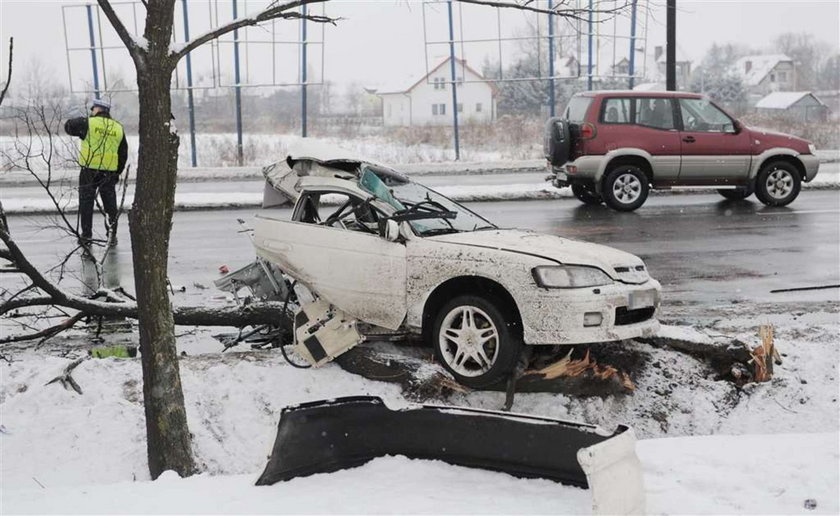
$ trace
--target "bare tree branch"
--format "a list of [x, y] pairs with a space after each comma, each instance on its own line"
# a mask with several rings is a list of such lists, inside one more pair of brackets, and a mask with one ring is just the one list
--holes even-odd
[[3, 90], [0, 93], [0, 104], [1, 106], [5, 97], [10, 84], [12, 74], [13, 64], [13, 37], [10, 37], [9, 44], [9, 59], [7, 77]]
[[108, 0], [97, 0], [99, 6], [103, 11], [120, 38], [128, 50], [132, 58], [136, 60], [139, 48], [136, 41], [131, 35], [116, 13]]
[[308, 4], [325, 2], [330, 0], [294, 0], [280, 4], [276, 1], [272, 2], [269, 6], [256, 15], [236, 20], [212, 30], [197, 37], [178, 48], [174, 48], [170, 54], [173, 65], [184, 56], [196, 48], [225, 34], [244, 27], [251, 26], [274, 19], [298, 19], [302, 18], [319, 23], [334, 23], [339, 19], [325, 16], [313, 15], [304, 16], [300, 13], [291, 10]]
[[617, 14], [626, 10], [630, 4], [626, 1], [622, 4], [614, 7], [605, 9], [595, 8], [591, 9], [587, 8], [571, 8], [562, 5], [558, 5], [552, 9], [542, 8], [535, 6], [531, 0], [507, 2], [502, 0], [497, 1], [489, 0], [455, 0], [461, 3], [480, 5], [498, 8], [508, 8], [522, 10], [536, 13], [551, 14], [564, 18], [584, 21], [588, 20], [589, 13], [598, 14]]

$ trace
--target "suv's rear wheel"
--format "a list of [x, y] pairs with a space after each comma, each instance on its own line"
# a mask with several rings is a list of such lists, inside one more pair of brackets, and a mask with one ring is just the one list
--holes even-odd
[[607, 205], [618, 211], [632, 211], [640, 207], [645, 201], [649, 192], [649, 183], [646, 175], [640, 168], [634, 165], [619, 165], [611, 170], [604, 179], [603, 197]]
[[588, 189], [582, 185], [577, 184], [573, 184], [571, 187], [574, 196], [582, 202], [589, 205], [600, 205], [603, 201], [602, 197], [595, 192]]
[[799, 173], [793, 165], [784, 161], [774, 161], [762, 167], [755, 180], [755, 189], [756, 197], [764, 204], [770, 206], [786, 206], [796, 199], [801, 189], [801, 179]]
[[745, 199], [754, 193], [754, 187], [751, 183], [749, 186], [735, 188], [733, 189], [718, 189], [718, 193], [722, 196], [727, 199], [734, 200], [740, 200]]
[[497, 303], [483, 297], [462, 294], [444, 305], [437, 313], [431, 333], [432, 344], [438, 359], [447, 370], [461, 383], [469, 387], [482, 388], [504, 380], [513, 369], [521, 353], [522, 343], [521, 337], [499, 308]]

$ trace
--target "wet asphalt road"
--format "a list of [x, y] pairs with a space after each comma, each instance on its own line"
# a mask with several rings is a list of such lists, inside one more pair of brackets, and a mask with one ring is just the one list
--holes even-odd
[[[571, 200], [472, 203], [470, 207], [502, 227], [519, 227], [609, 245], [638, 255], [644, 259], [652, 275], [662, 283], [665, 306], [719, 307], [733, 303], [763, 303], [836, 302], [840, 296], [840, 289], [774, 294], [770, 290], [840, 284], [840, 191], [805, 191], [791, 207], [769, 209], [753, 199], [735, 202], [724, 200], [716, 194], [652, 195], [644, 207], [633, 213], [618, 213], [601, 206], [586, 206]], [[248, 263], [254, 256], [248, 237], [239, 233], [238, 218], [249, 220], [256, 210], [176, 212], [171, 242], [170, 277], [174, 286], [186, 285], [185, 297], [216, 295], [212, 289], [204, 290], [194, 284], [211, 287], [221, 265], [228, 265], [231, 270]], [[20, 246], [41, 266], [54, 264], [71, 244], [69, 239], [60, 239], [54, 230], [36, 230], [49, 222], [47, 217], [11, 216], [10, 224]], [[132, 285], [128, 228], [123, 224], [114, 264], [124, 285]], [[70, 262], [70, 276], [79, 276], [78, 265]], [[288, 210], [270, 210], [273, 215], [288, 216]]]

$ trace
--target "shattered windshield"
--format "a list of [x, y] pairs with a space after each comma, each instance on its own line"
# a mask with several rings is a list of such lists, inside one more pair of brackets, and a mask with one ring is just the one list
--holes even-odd
[[419, 236], [472, 231], [483, 229], [495, 229], [495, 225], [459, 204], [419, 184], [407, 181], [390, 180], [388, 185], [366, 165], [359, 181], [360, 187], [395, 208], [398, 214], [412, 212], [412, 218], [405, 218]]

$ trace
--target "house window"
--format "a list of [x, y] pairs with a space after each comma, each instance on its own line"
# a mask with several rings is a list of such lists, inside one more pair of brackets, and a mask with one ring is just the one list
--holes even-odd
[[439, 114], [441, 115], [445, 115], [446, 113], [446, 104], [440, 104], [439, 107]]
[[774, 74], [770, 74], [770, 81], [772, 82], [776, 82], [776, 75]]
[[432, 107], [432, 115], [434, 116], [438, 115], [438, 104], [433, 104]]
[[787, 72], [781, 71], [779, 72], [778, 73], [778, 81], [781, 82], [787, 82]]
[[443, 90], [446, 88], [445, 79], [443, 78], [434, 78], [433, 83], [434, 89], [438, 90], [439, 89]]
[[457, 111], [460, 113], [464, 112], [463, 111], [463, 105], [462, 103], [458, 103], [457, 106]]
[[477, 113], [482, 112], [482, 103], [477, 103], [476, 106], [475, 110]]

